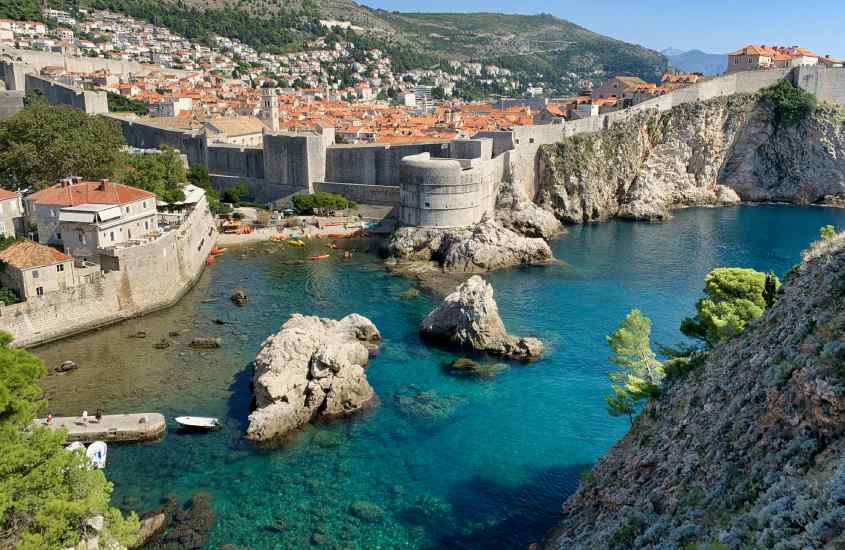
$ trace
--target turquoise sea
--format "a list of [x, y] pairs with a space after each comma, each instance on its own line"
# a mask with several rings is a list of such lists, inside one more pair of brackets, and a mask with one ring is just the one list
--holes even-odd
[[[288, 548], [524, 548], [556, 523], [562, 501], [578, 486], [579, 475], [624, 434], [628, 420], [606, 415], [603, 398], [609, 388], [606, 337], [631, 308], [639, 308], [654, 321], [654, 342], [680, 343], [679, 322], [692, 311], [708, 270], [721, 266], [743, 266], [785, 274], [825, 223], [845, 228], [845, 210], [777, 206], [746, 206], [736, 208], [679, 210], [664, 224], [614, 222], [573, 227], [552, 245], [561, 265], [511, 269], [488, 275], [506, 325], [512, 333], [537, 336], [547, 344], [548, 353], [536, 363], [500, 365], [498, 373], [482, 378], [454, 377], [443, 366], [458, 356], [424, 346], [417, 337], [417, 325], [441, 298], [411, 281], [388, 272], [375, 254], [358, 252], [352, 260], [298, 261], [319, 250], [314, 242], [305, 251], [273, 243], [228, 250], [209, 268], [196, 288], [178, 306], [146, 317], [35, 349], [47, 364], [76, 360], [80, 370], [44, 381], [52, 414], [75, 414], [102, 406], [109, 412], [159, 411], [170, 417], [184, 414], [221, 416], [226, 427], [211, 434], [181, 434], [173, 423], [162, 442], [110, 447], [107, 475], [115, 484], [114, 503], [125, 509], [152, 511], [170, 494], [183, 503], [198, 493], [208, 493], [212, 512], [197, 520], [169, 548], [217, 548], [226, 544], [255, 549]], [[352, 419], [312, 426], [278, 448], [260, 449], [241, 440], [251, 401], [249, 364], [263, 340], [295, 312], [336, 318], [355, 311], [372, 319], [385, 337], [366, 374], [381, 400], [377, 407]], [[186, 346], [193, 336], [221, 336], [226, 344], [219, 350], [197, 352]], [[227, 298], [239, 287], [251, 298], [246, 307], [235, 307]], [[168, 350], [154, 349], [155, 342], [177, 331]]]

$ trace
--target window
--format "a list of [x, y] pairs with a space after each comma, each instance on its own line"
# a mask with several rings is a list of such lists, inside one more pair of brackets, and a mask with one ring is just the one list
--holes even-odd
[[130, 207], [128, 206], [125, 207], [125, 212], [128, 214], [130, 211]]
[[44, 295], [44, 291], [43, 287], [39, 287], [41, 286], [37, 287], [36, 288], [36, 292], [37, 296], [42, 296]]
[[39, 277], [39, 272], [38, 270], [34, 270], [32, 273], [32, 278], [34, 279], [38, 279]]
[[110, 233], [110, 239], [113, 243], [115, 239], [115, 237], [114, 233], [112, 230]]
[[55, 217], [56, 215], [55, 211], [54, 209], [50, 209], [50, 217]]
[[0, 235], [5, 235], [6, 233], [6, 229], [5, 222], [0, 222]]
[[58, 231], [56, 235], [57, 239], [58, 240], [62, 240], [62, 234], [59, 232]]
[[128, 239], [131, 239], [132, 237], [131, 230], [128, 229], [127, 231], [128, 233]]
[[142, 202], [142, 206], [145, 210], [147, 207], [147, 202], [145, 201]]
[[145, 230], [148, 230], [149, 228], [149, 221], [145, 221], [144, 224]]
[[63, 264], [58, 264], [57, 267], [57, 272], [63, 272], [65, 269], [65, 265]]

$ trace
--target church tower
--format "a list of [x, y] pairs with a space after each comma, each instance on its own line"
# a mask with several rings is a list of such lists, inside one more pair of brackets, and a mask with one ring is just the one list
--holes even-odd
[[280, 130], [279, 113], [278, 98], [278, 88], [262, 88], [262, 99], [260, 117], [272, 133], [278, 133]]

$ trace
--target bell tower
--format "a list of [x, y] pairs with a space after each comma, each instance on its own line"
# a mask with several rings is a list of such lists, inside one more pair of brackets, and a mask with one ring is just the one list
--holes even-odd
[[278, 88], [262, 88], [262, 98], [260, 116], [261, 119], [272, 133], [278, 133], [280, 130], [279, 113], [278, 98]]

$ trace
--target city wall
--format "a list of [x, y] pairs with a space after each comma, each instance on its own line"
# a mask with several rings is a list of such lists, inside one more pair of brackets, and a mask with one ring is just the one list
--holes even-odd
[[135, 61], [119, 60], [78, 56], [68, 56], [57, 53], [28, 50], [22, 50], [5, 46], [0, 46], [0, 57], [4, 57], [10, 60], [26, 64], [37, 72], [46, 67], [63, 67], [67, 72], [80, 73], [91, 73], [99, 71], [107, 71], [111, 74], [120, 76], [145, 75], [156, 72], [182, 77], [194, 74], [189, 71], [163, 68], [157, 65], [143, 64]]
[[181, 226], [150, 243], [113, 251], [112, 263], [120, 266], [118, 270], [93, 275], [80, 285], [34, 298], [23, 303], [0, 307], [0, 329], [12, 333], [17, 346], [28, 347], [100, 327], [169, 306], [177, 302], [201, 276], [208, 255], [216, 237], [212, 216], [206, 202], [201, 202]]
[[0, 91], [0, 120], [13, 116], [18, 112], [24, 108], [24, 98], [25, 94], [21, 91]]
[[200, 164], [208, 166], [208, 157], [206, 137], [203, 131], [186, 131], [159, 127], [145, 122], [141, 122], [120, 116], [108, 115], [120, 124], [126, 143], [134, 147], [149, 149], [158, 149], [163, 145], [177, 150], [186, 155], [190, 165]]
[[252, 179], [261, 179], [265, 178], [264, 165], [264, 149], [260, 147], [246, 147], [237, 145], [216, 144], [207, 146], [207, 164], [209, 172], [215, 174], [233, 176], [240, 176]]
[[108, 113], [108, 104], [106, 92], [85, 91], [50, 80], [28, 72], [25, 76], [25, 90], [27, 94], [38, 90], [51, 105], [66, 105], [92, 115]]
[[376, 205], [393, 206], [398, 206], [400, 202], [400, 188], [397, 186], [375, 185], [366, 185], [350, 183], [322, 182], [315, 182], [314, 187], [315, 191], [334, 193], [342, 196], [357, 203]]

